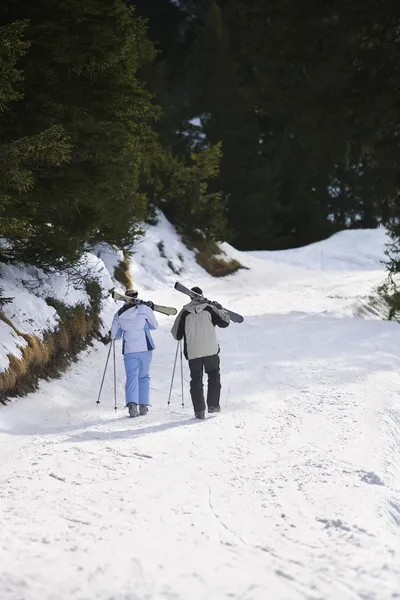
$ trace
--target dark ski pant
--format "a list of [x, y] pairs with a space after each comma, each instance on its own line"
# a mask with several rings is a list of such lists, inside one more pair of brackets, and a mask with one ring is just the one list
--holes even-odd
[[215, 407], [219, 405], [221, 385], [220, 380], [220, 357], [216, 354], [214, 355], [189, 360], [189, 365], [191, 377], [190, 388], [191, 396], [195, 412], [205, 411], [205, 404], [203, 388], [203, 368], [208, 376], [207, 403], [208, 407], [212, 406]]

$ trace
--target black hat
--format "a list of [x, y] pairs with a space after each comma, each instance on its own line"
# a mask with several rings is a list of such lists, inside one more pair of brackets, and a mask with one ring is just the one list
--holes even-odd
[[138, 291], [133, 289], [128, 289], [125, 291], [125, 295], [130, 297], [135, 298], [138, 296]]
[[195, 286], [196, 287], [192, 287], [191, 290], [192, 291], [200, 295], [203, 295], [203, 292], [199, 287]]

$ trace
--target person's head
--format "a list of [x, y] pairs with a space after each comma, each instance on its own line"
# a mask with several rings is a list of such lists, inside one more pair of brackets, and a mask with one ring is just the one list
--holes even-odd
[[133, 289], [128, 289], [125, 291], [125, 295], [129, 297], [136, 298], [137, 298], [138, 294], [138, 291]]
[[195, 286], [196, 287], [192, 287], [191, 290], [192, 291], [200, 295], [203, 295], [203, 291], [199, 287]]

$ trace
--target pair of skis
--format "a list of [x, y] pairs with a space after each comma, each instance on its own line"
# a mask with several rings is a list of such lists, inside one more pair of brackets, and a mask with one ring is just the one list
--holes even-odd
[[145, 305], [150, 306], [153, 310], [169, 316], [177, 315], [177, 310], [173, 307], [164, 306], [152, 303], [153, 302], [141, 300], [136, 298], [132, 298], [131, 296], [127, 296], [115, 290], [111, 290], [112, 297], [116, 300], [121, 300], [130, 304], [135, 305]]
[[[156, 311], [165, 315], [172, 316], [177, 314], [177, 310], [173, 307], [164, 306], [145, 301], [125, 295], [115, 290], [111, 290], [111, 294], [114, 299], [123, 301], [135, 305], [143, 304], [151, 307]], [[189, 296], [193, 300], [197, 301], [200, 303], [206, 303], [210, 305], [219, 306], [217, 302], [209, 300], [202, 295], [194, 292], [177, 281], [174, 286], [176, 290]], [[242, 315], [227, 309], [223, 308], [229, 315], [232, 322], [237, 323], [242, 323], [244, 319]]]
[[[183, 293], [187, 295], [194, 300], [200, 303], [205, 303], [216, 306], [221, 306], [215, 301], [209, 300], [202, 295], [195, 292], [189, 289], [177, 281], [173, 287], [178, 291]], [[232, 322], [237, 323], [242, 323], [244, 319], [242, 315], [227, 309], [223, 308], [229, 315]]]

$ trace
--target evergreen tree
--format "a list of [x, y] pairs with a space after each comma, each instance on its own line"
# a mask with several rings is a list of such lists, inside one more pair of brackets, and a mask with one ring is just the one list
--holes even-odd
[[[398, 185], [395, 165], [400, 157], [397, 139], [397, 124], [399, 120], [399, 74], [398, 70], [400, 13], [389, 1], [372, 0], [349, 2], [342, 0], [325, 3], [309, 0], [299, 3], [294, 0], [253, 0], [249, 2], [234, 0], [235, 18], [243, 24], [238, 31], [237, 55], [241, 65], [241, 76], [260, 112], [269, 118], [282, 123], [286, 134], [293, 140], [293, 145], [300, 144], [308, 160], [298, 181], [302, 181], [316, 170], [326, 178], [317, 202], [330, 208], [326, 215], [337, 228], [345, 224], [372, 227], [387, 217], [391, 198], [396, 197]], [[326, 198], [326, 189], [335, 191]]]
[[209, 239], [222, 240], [227, 236], [226, 221], [226, 208], [222, 193], [209, 190], [210, 181], [216, 178], [219, 172], [219, 166], [221, 154], [221, 149], [219, 143], [215, 146], [210, 146], [199, 152], [193, 152], [191, 156], [191, 164], [183, 163], [171, 155], [169, 163], [170, 167], [169, 184], [165, 191], [161, 205], [167, 215], [177, 226], [180, 231], [189, 236], [198, 229]]
[[242, 247], [246, 246], [245, 240], [251, 235], [255, 244], [260, 243], [259, 230], [269, 226], [270, 221], [269, 216], [270, 204], [264, 201], [273, 185], [264, 158], [260, 152], [260, 128], [256, 115], [248, 107], [240, 96], [235, 64], [232, 56], [230, 34], [226, 26], [221, 8], [216, 2], [210, 2], [203, 26], [196, 29], [196, 36], [187, 66], [190, 89], [190, 100], [191, 116], [198, 116], [203, 136], [202, 145], [222, 143], [222, 154], [220, 175], [215, 182], [216, 188], [222, 190], [227, 200], [228, 208], [229, 226], [234, 233], [232, 241]]
[[29, 222], [16, 238], [9, 257], [47, 266], [54, 265], [62, 267], [74, 262], [88, 245], [100, 241], [130, 245], [134, 238], [138, 221], [144, 217], [146, 201], [139, 188], [140, 175], [147, 159], [146, 153], [154, 138], [150, 123], [156, 113], [149, 94], [136, 76], [137, 69], [153, 56], [153, 48], [146, 38], [144, 23], [139, 19], [119, 0], [72, 0], [57, 2], [50, 0], [4, 0], [0, 9], [1, 22], [9, 24], [23, 20], [27, 22], [26, 37], [30, 44], [29, 55], [23, 57], [18, 66], [24, 73], [24, 79], [15, 82], [16, 93], [23, 95], [23, 100], [13, 103], [7, 122], [3, 124], [2, 136], [7, 144], [22, 137], [32, 138], [54, 127], [62, 127], [70, 140], [72, 148], [70, 161], [59, 166], [45, 165], [35, 168], [35, 186], [19, 192], [20, 211]]
[[151, 166], [142, 182], [148, 196], [153, 204], [162, 208], [175, 225], [189, 239], [194, 230], [200, 230], [211, 240], [224, 239], [228, 234], [226, 200], [220, 189], [219, 167], [222, 153], [218, 137], [205, 139], [205, 133], [193, 118], [197, 115], [198, 107], [191, 92], [192, 82], [189, 74], [192, 68], [188, 60], [192, 43], [192, 26], [187, 11], [170, 3], [159, 5], [142, 0], [137, 0], [133, 3], [140, 14], [149, 18], [149, 33], [158, 50], [156, 61], [143, 72], [162, 107], [162, 112], [157, 128], [162, 145], [158, 142], [156, 151], [152, 155]]
[[40, 169], [58, 166], [69, 159], [69, 145], [63, 130], [60, 126], [53, 126], [46, 130], [30, 137], [22, 137], [5, 142], [3, 132], [7, 125], [11, 112], [10, 106], [13, 101], [22, 100], [22, 94], [15, 89], [22, 78], [22, 74], [16, 67], [17, 61], [27, 50], [29, 45], [24, 39], [25, 22], [17, 22], [11, 25], [0, 27], [0, 140], [0, 173], [0, 238], [6, 241], [6, 245], [0, 251], [1, 260], [9, 260], [13, 255], [15, 245], [22, 236], [29, 237], [30, 233], [29, 207], [24, 205], [23, 200], [27, 192], [31, 191], [35, 185], [36, 172]]
[[[322, 182], [322, 169], [313, 165], [311, 156], [307, 165], [302, 140], [293, 140], [281, 119], [270, 117], [258, 109], [254, 88], [243, 77], [244, 59], [236, 48], [241, 38], [241, 24], [235, 11], [234, 3], [209, 0], [204, 3], [193, 5], [184, 1], [188, 15], [186, 26], [180, 22], [175, 48], [172, 43], [166, 44], [167, 50], [153, 69], [150, 77], [164, 110], [159, 129], [162, 138], [179, 156], [188, 157], [194, 149], [201, 150], [209, 145], [222, 144], [221, 171], [211, 184], [211, 190], [221, 190], [227, 204], [227, 215], [233, 243], [242, 249], [261, 248], [277, 248], [306, 243], [331, 232], [333, 224], [327, 218], [329, 194], [327, 180]], [[321, 196], [315, 192], [321, 189]]]

